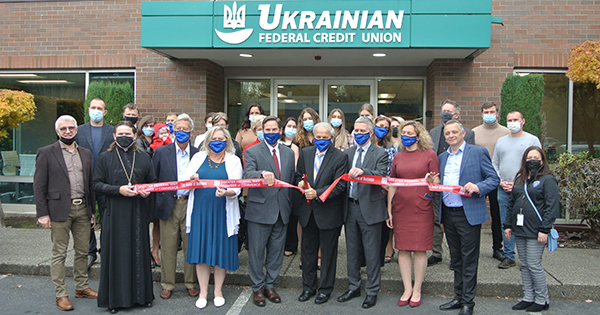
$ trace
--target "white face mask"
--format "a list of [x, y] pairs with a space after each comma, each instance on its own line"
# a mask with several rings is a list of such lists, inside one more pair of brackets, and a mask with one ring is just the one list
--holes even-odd
[[511, 132], [512, 133], [518, 133], [521, 129], [521, 122], [509, 122], [508, 124], [507, 122], [507, 127]]

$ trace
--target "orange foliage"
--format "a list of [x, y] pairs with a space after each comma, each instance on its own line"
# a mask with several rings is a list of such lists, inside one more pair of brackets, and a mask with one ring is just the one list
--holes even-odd
[[587, 83], [591, 83], [595, 84], [597, 89], [600, 89], [600, 40], [593, 41], [587, 41], [570, 49], [568, 64], [568, 70], [566, 74], [569, 78], [575, 82]]
[[8, 129], [17, 128], [19, 124], [33, 119], [36, 108], [34, 101], [34, 97], [32, 94], [21, 91], [17, 91], [2, 89], [0, 92], [0, 140], [8, 135]]

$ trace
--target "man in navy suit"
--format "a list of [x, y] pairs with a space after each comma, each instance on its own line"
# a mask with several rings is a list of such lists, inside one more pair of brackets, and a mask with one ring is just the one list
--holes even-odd
[[[99, 98], [94, 98], [90, 103], [88, 110], [90, 121], [78, 127], [78, 135], [76, 140], [78, 145], [91, 151], [93, 160], [93, 169], [95, 169], [99, 154], [108, 150], [109, 146], [114, 142], [113, 136], [114, 127], [104, 122], [103, 119], [107, 112], [105, 101]], [[88, 256], [88, 269], [92, 266], [97, 259], [97, 242], [93, 227], [90, 232]], [[98, 192], [96, 196], [100, 217], [101, 219], [104, 209], [104, 196]]]
[[440, 181], [444, 185], [463, 185], [465, 191], [472, 194], [470, 198], [450, 192], [442, 192], [440, 207], [440, 224], [443, 223], [450, 252], [452, 265], [454, 272], [454, 290], [455, 296], [453, 300], [440, 306], [441, 310], [461, 309], [458, 315], [469, 315], [473, 313], [474, 299], [476, 293], [477, 273], [480, 243], [481, 224], [488, 221], [486, 201], [486, 195], [499, 185], [499, 177], [494, 169], [487, 149], [466, 143], [464, 138], [466, 133], [462, 125], [456, 119], [447, 122], [444, 128], [444, 137], [450, 148], [439, 156], [440, 164], [440, 172], [439, 177], [435, 176], [435, 183]]
[[[187, 264], [186, 259], [187, 250], [186, 215], [189, 190], [176, 190], [178, 191], [157, 192], [155, 214], [159, 218], [161, 251], [161, 282], [162, 290], [159, 296], [164, 299], [169, 299], [175, 286], [175, 280], [179, 233], [181, 233], [184, 251], [184, 283], [190, 296], [194, 297], [199, 295], [196, 283], [195, 265]], [[180, 115], [175, 119], [173, 128], [176, 142], [156, 149], [153, 159], [154, 168], [159, 182], [177, 181], [188, 180], [184, 175], [192, 156], [198, 152], [197, 148], [190, 145], [190, 138], [194, 124], [192, 119], [185, 113]]]

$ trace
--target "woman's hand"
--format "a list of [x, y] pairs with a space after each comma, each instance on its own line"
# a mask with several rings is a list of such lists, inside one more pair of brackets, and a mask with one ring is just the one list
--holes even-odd
[[426, 179], [429, 183], [436, 184], [440, 184], [440, 182], [441, 182], [439, 177], [439, 173], [435, 172], [430, 172], [425, 175], [425, 181]]
[[218, 187], [216, 189], [215, 196], [219, 198], [225, 196], [227, 191], [227, 189], [223, 189]]
[[196, 173], [190, 176], [190, 180], [198, 180], [199, 178], [199, 174]]
[[509, 240], [511, 239], [512, 231], [511, 229], [505, 229], [504, 232], [506, 239]]
[[387, 223], [388, 228], [393, 229], [393, 224], [391, 216], [390, 219], [389, 217], [386, 221], [386, 225]]
[[548, 239], [548, 235], [546, 233], [538, 232], [538, 243], [542, 243], [543, 244], [547, 243]]

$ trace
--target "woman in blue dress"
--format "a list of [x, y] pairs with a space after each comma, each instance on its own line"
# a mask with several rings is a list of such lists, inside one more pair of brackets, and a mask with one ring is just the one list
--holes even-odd
[[[238, 241], [237, 236], [240, 218], [238, 198], [241, 189], [226, 189], [217, 187], [213, 188], [192, 189], [189, 196], [186, 220], [186, 231], [188, 235], [187, 264], [196, 264], [197, 275], [200, 288], [200, 294], [195, 307], [202, 309], [207, 306], [208, 289], [211, 267], [214, 267], [214, 307], [221, 307], [226, 303], [221, 290], [227, 270], [234, 271], [239, 268], [238, 253]], [[210, 129], [206, 134], [206, 138], [199, 152], [191, 158], [187, 171], [187, 177], [191, 179], [210, 179], [214, 180], [235, 179], [241, 179], [243, 171], [241, 163], [238, 157], [234, 155], [234, 147], [232, 139], [228, 131], [220, 125]]]

